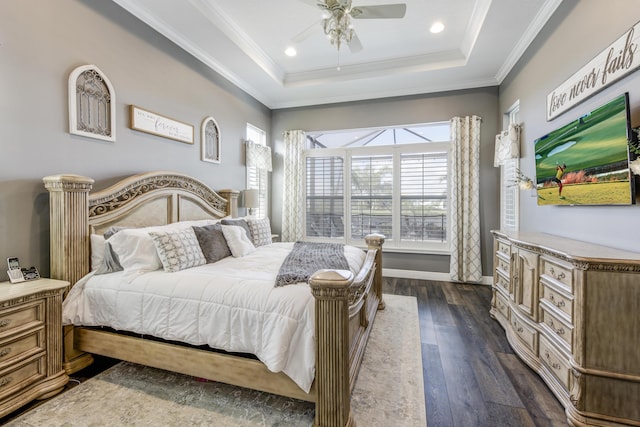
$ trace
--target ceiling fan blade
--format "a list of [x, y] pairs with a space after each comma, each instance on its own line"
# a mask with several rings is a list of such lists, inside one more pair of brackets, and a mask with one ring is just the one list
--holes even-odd
[[402, 3], [397, 4], [377, 5], [352, 7], [351, 14], [352, 18], [357, 19], [378, 19], [401, 18], [405, 17], [406, 9], [406, 4]]
[[350, 41], [347, 43], [348, 47], [351, 52], [352, 53], [356, 53], [362, 50], [363, 48], [362, 44], [359, 38], [355, 32], [354, 32], [352, 37]]
[[301, 42], [305, 40], [313, 34], [314, 32], [318, 31], [321, 26], [320, 24], [321, 20], [318, 20], [292, 38], [291, 41], [295, 44], [301, 43]]

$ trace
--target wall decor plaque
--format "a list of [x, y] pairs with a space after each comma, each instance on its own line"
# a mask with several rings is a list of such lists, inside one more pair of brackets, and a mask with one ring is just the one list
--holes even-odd
[[190, 144], [194, 144], [194, 128], [192, 125], [176, 120], [167, 117], [141, 108], [131, 104], [130, 109], [130, 121], [132, 129]]
[[640, 22], [638, 22], [613, 43], [553, 91], [547, 95], [546, 108], [546, 115], [548, 122], [599, 91], [637, 69], [640, 65], [640, 52], [636, 52], [640, 36]]

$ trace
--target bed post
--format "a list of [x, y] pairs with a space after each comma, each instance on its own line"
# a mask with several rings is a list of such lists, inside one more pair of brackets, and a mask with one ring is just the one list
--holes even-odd
[[350, 384], [349, 347], [349, 294], [348, 289], [353, 279], [353, 274], [346, 270], [320, 270], [311, 277], [309, 282], [315, 299], [316, 344], [316, 371], [315, 376], [317, 395], [314, 427], [345, 427], [356, 426], [351, 414], [350, 399], [351, 388]]
[[75, 175], [57, 175], [44, 177], [43, 180], [46, 188], [50, 194], [49, 200], [50, 206], [50, 278], [68, 281], [71, 286], [90, 271], [90, 250], [88, 216], [88, 195], [94, 182], [91, 178]]
[[218, 193], [227, 200], [226, 210], [226, 214], [234, 218], [238, 216], [238, 204], [239, 190], [224, 189], [226, 190], [219, 190]]
[[373, 287], [379, 301], [378, 306], [378, 310], [381, 310], [385, 308], [385, 304], [382, 297], [382, 287], [383, 283], [382, 276], [382, 247], [385, 240], [385, 236], [380, 234], [371, 234], [364, 237], [370, 251], [374, 249], [376, 250], [375, 264], [376, 263]]
[[[94, 182], [91, 178], [75, 175], [56, 175], [43, 178], [45, 186], [50, 194], [49, 200], [50, 206], [50, 278], [68, 281], [72, 287], [76, 282], [90, 271], [90, 244], [88, 218], [88, 196]], [[64, 338], [64, 354], [63, 367], [67, 373], [73, 373], [89, 365], [93, 362], [92, 356], [86, 353], [77, 352], [73, 347], [73, 326], [65, 326], [63, 330]]]

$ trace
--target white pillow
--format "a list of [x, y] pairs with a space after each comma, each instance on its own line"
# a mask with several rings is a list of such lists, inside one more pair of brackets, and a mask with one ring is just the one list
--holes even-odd
[[192, 227], [183, 230], [171, 231], [151, 231], [149, 234], [153, 240], [159, 257], [162, 263], [164, 270], [168, 272], [174, 272], [201, 265], [206, 264], [206, 259], [200, 247], [199, 242]]
[[104, 236], [96, 234], [90, 234], [91, 256], [91, 271], [97, 270], [100, 266], [101, 267], [104, 262], [105, 246], [105, 240]]
[[242, 257], [255, 251], [256, 248], [248, 237], [244, 228], [238, 226], [228, 225], [221, 225], [223, 234], [231, 252], [234, 257]]

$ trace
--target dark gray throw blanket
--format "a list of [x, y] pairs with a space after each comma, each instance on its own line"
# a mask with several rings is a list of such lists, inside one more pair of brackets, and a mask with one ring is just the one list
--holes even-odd
[[344, 254], [344, 245], [336, 243], [302, 242], [296, 242], [291, 252], [286, 258], [281, 266], [277, 276], [275, 286], [282, 286], [302, 282], [307, 282], [313, 273], [321, 269], [334, 269], [349, 270], [349, 266]]

